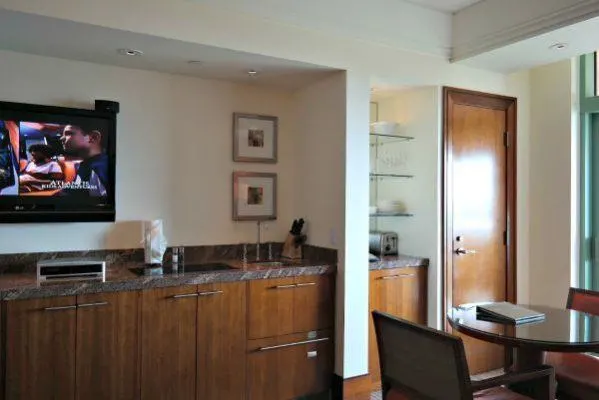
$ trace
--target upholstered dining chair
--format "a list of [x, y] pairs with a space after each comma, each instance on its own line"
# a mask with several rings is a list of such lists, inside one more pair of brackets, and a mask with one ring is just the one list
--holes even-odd
[[[554, 367], [557, 381], [557, 398], [561, 400], [576, 400], [599, 399], [599, 358], [593, 355], [585, 353], [546, 353], [545, 362]], [[599, 292], [574, 288], [570, 288], [566, 308], [595, 315], [599, 315]]]
[[554, 377], [553, 368], [545, 366], [525, 372], [510, 373], [480, 381], [471, 381], [463, 344], [461, 338], [380, 312], [372, 311], [378, 345], [383, 395], [384, 400], [528, 400], [532, 399], [509, 390], [503, 385], [516, 384], [525, 384], [534, 394], [533, 399], [544, 400], [553, 399], [554, 391]]

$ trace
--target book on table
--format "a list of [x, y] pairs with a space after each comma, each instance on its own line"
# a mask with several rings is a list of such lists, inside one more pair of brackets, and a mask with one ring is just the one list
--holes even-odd
[[482, 319], [486, 319], [500, 322], [518, 324], [541, 321], [545, 319], [545, 314], [520, 306], [507, 302], [497, 302], [485, 304], [477, 305], [477, 314]]

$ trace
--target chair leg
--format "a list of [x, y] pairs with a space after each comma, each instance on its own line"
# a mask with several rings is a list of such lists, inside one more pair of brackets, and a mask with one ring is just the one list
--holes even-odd
[[556, 400], [556, 379], [552, 376], [546, 376], [541, 378], [540, 378], [523, 383], [509, 385], [510, 389], [518, 393], [529, 397], [536, 400]]
[[385, 400], [387, 400], [387, 397], [390, 390], [390, 385], [387, 383], [383, 381], [382, 380], [381, 387], [382, 399]]

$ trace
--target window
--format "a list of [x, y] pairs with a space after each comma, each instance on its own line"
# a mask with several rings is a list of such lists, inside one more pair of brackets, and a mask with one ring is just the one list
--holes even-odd
[[599, 263], [597, 259], [599, 255], [599, 57], [597, 53], [581, 56], [580, 69], [580, 135], [581, 143], [581, 205], [580, 238], [581, 236], [579, 286], [588, 289], [599, 290]]

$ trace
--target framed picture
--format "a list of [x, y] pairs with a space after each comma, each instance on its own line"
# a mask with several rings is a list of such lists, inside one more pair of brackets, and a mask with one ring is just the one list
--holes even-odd
[[277, 162], [278, 117], [234, 113], [233, 118], [233, 160], [239, 162], [273, 163]]
[[238, 171], [233, 173], [233, 220], [240, 221], [251, 221], [274, 220], [277, 218], [277, 175], [273, 173], [240, 172]]

